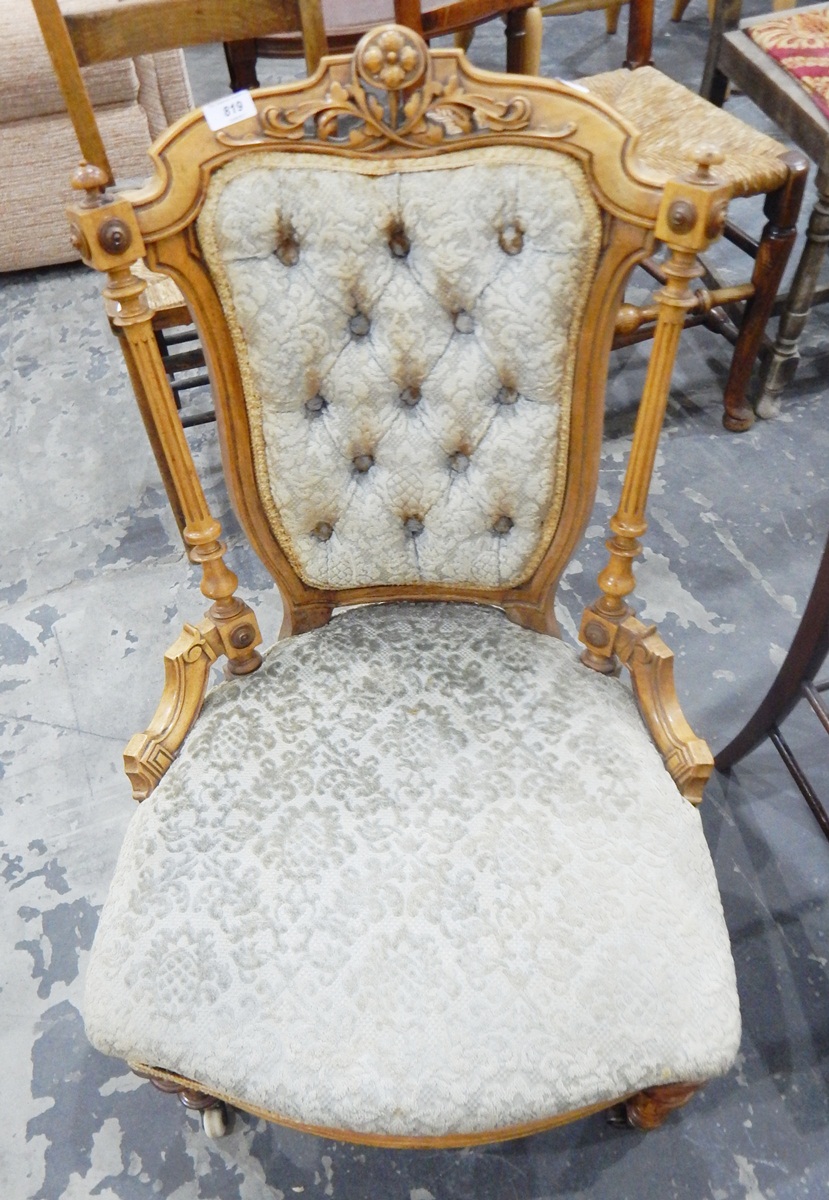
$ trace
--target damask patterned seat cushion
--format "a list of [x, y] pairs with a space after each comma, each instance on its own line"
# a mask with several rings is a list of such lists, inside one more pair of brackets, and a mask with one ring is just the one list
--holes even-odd
[[727, 1070], [737, 1051], [740, 1022], [733, 967], [713, 869], [696, 809], [681, 798], [646, 734], [630, 694], [619, 681], [590, 672], [562, 642], [514, 626], [498, 611], [470, 606], [429, 604], [376, 607], [343, 613], [324, 628], [276, 645], [257, 674], [213, 690], [180, 758], [132, 819], [87, 971], [85, 1018], [90, 1039], [102, 1051], [181, 1074], [248, 1106], [308, 1125], [415, 1137], [497, 1130], [554, 1116], [656, 1083], [701, 1080]]

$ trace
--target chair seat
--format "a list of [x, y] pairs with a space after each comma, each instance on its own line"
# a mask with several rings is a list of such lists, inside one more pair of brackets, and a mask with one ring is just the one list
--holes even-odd
[[680, 796], [646, 733], [629, 691], [617, 680], [592, 673], [562, 642], [512, 625], [500, 611], [469, 605], [399, 604], [349, 610], [319, 629], [276, 645], [257, 673], [213, 690], [179, 758], [131, 821], [89, 964], [85, 1011], [88, 1036], [101, 1051], [187, 1077], [249, 1109], [323, 1129], [418, 1138], [502, 1130], [547, 1119], [661, 1083], [702, 1080], [727, 1070], [737, 1052], [740, 1025], [734, 971], [714, 873], [697, 810]]
[[694, 167], [699, 149], [705, 143], [713, 145], [724, 155], [724, 162], [716, 167], [716, 175], [732, 184], [735, 196], [765, 193], [782, 185], [787, 177], [787, 165], [779, 160], [787, 147], [732, 116], [650, 66], [633, 71], [622, 69], [582, 78], [577, 82], [632, 122], [639, 132], [638, 155], [643, 164], [664, 177], [687, 175]]
[[829, 53], [829, 13], [822, 7], [776, 14], [763, 20], [746, 22], [745, 32], [763, 52], [780, 65], [789, 77], [806, 92], [825, 118], [829, 118], [829, 79], [826, 74], [826, 60]]

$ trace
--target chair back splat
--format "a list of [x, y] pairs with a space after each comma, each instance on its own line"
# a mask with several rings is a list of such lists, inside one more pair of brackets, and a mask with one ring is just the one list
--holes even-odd
[[[631, 1121], [649, 1129], [734, 1059], [740, 1031], [733, 968], [710, 860], [694, 809], [713, 763], [678, 708], [669, 649], [627, 606], [677, 340], [696, 304], [697, 255], [722, 231], [729, 189], [717, 181], [713, 151], [668, 182], [637, 164], [635, 129], [602, 102], [563, 82], [480, 72], [457, 49], [431, 51], [413, 28], [390, 23], [368, 31], [351, 55], [325, 57], [310, 80], [254, 92], [252, 114], [225, 126], [194, 111], [154, 144], [152, 179], [138, 191], [113, 193], [101, 162], [80, 169], [70, 218], [83, 259], [107, 275], [106, 295], [140, 381], [142, 403], [210, 610], [167, 651], [165, 693], [151, 725], [127, 746], [126, 767], [141, 805], [124, 848], [89, 968], [86, 1017], [90, 1039], [204, 1111], [209, 1132], [223, 1100], [300, 1129], [384, 1145], [463, 1145], [532, 1133], [623, 1099]], [[198, 326], [211, 379], [225, 476], [238, 518], [284, 599], [282, 640], [262, 659], [256, 616], [240, 598], [184, 436], [153, 331], [139, 259], [178, 284]], [[582, 663], [556, 637], [555, 588], [591, 514], [598, 473], [608, 359], [615, 330], [656, 321], [652, 353], [598, 599], [584, 614]], [[648, 308], [621, 307], [627, 277], [659, 238], [668, 248], [664, 284]], [[201, 5], [199, 37], [256, 36], [246, 4]], [[223, 654], [235, 679], [203, 700], [211, 665]], [[613, 676], [619, 661], [629, 668], [640, 711]], [[197, 997], [199, 1021], [178, 1016]]]

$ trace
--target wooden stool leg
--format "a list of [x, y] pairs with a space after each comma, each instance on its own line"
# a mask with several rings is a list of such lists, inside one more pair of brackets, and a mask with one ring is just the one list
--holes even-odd
[[680, 22], [691, 0], [674, 0], [674, 3], [671, 18], [672, 22]]
[[796, 226], [808, 169], [807, 160], [794, 151], [787, 156], [790, 172], [785, 184], [766, 198], [764, 212], [768, 219], [761, 236], [752, 276], [754, 294], [747, 303], [740, 326], [739, 336], [735, 345], [723, 399], [724, 406], [723, 423], [727, 429], [737, 432], [747, 430], [753, 424], [754, 415], [745, 397], [751, 374], [797, 232]]
[[811, 214], [807, 230], [805, 246], [797, 268], [787, 302], [781, 317], [777, 336], [772, 352], [757, 411], [759, 416], [766, 418], [777, 416], [779, 395], [794, 376], [799, 359], [798, 340], [806, 323], [829, 239], [829, 173], [819, 172], [816, 181], [818, 199]]
[[524, 47], [522, 74], [537, 76], [541, 74], [541, 58], [543, 31], [543, 18], [540, 8], [534, 4], [526, 13]]
[[[613, 35], [617, 32], [619, 19], [623, 4], [621, 2], [608, 5], [605, 10], [606, 34]], [[690, 0], [685, 1], [690, 3]]]
[[685, 1105], [701, 1087], [701, 1083], [695, 1084], [672, 1084], [648, 1088], [639, 1093], [626, 1102], [626, 1107], [628, 1123], [635, 1128], [646, 1131], [655, 1129], [662, 1125], [671, 1112]]
[[461, 49], [464, 53], [469, 49], [474, 37], [474, 27], [470, 27], [459, 31], [454, 34], [454, 44], [456, 48]]

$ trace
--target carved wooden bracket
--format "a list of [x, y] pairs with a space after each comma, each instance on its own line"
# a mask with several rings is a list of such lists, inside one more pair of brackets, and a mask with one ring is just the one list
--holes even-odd
[[[608, 674], [614, 670], [617, 659], [630, 671], [634, 693], [645, 721], [668, 770], [684, 797], [697, 806], [701, 801], [704, 787], [713, 770], [713, 757], [707, 743], [696, 736], [684, 716], [676, 693], [673, 667], [674, 655], [652, 626], [646, 625], [630, 614], [617, 622], [609, 620], [593, 608], [587, 608], [582, 623], [581, 640], [587, 643], [591, 660], [586, 664]], [[593, 658], [602, 666], [594, 666]]]
[[635, 696], [667, 768], [683, 796], [697, 806], [701, 801], [705, 785], [713, 770], [714, 760], [707, 743], [695, 735], [683, 713], [676, 693], [674, 677], [674, 655], [652, 626], [647, 626], [631, 615], [619, 625], [616, 647], [619, 658], [630, 672]]
[[[226, 651], [224, 631], [208, 616], [197, 625], [186, 624], [181, 634], [164, 656], [165, 683], [161, 701], [146, 731], [133, 736], [124, 752], [125, 770], [132, 783], [134, 798], [139, 801], [146, 799], [154, 789], [174, 760], [186, 735], [197, 718], [202, 706], [212, 664]], [[236, 623], [235, 630], [244, 631], [245, 647], [261, 643], [261, 636], [255, 616], [247, 606], [243, 606], [243, 620]]]

